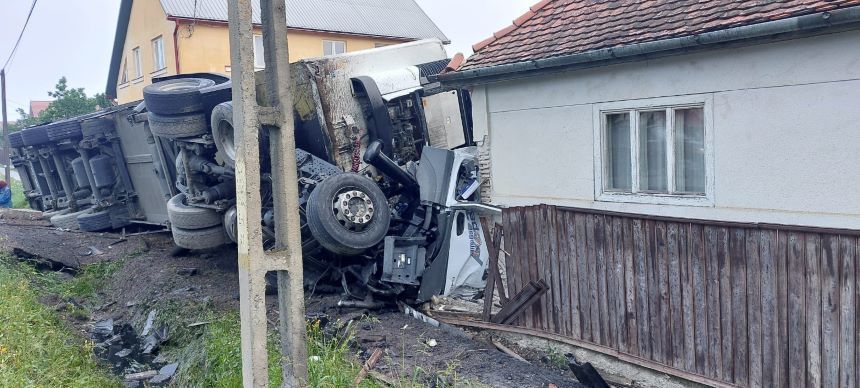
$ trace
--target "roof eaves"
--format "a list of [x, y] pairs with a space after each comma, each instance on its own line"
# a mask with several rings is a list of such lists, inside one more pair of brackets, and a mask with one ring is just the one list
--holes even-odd
[[488, 38], [472, 46], [473, 52], [477, 53], [477, 52], [513, 31], [524, 24], [534, 16], [543, 8], [553, 0], [543, 0], [530, 7], [528, 11], [512, 21], [512, 24], [498, 31]]
[[687, 50], [703, 49], [720, 45], [759, 40], [773, 37], [787, 39], [797, 34], [814, 35], [823, 33], [837, 27], [845, 29], [860, 29], [860, 5], [846, 8], [821, 12], [761, 23], [728, 28], [699, 34], [625, 45], [545, 58], [493, 65], [463, 70], [440, 75], [439, 79], [443, 84], [454, 85], [472, 85], [501, 80], [566, 69], [587, 68], [617, 62], [631, 61], [644, 57], [666, 55]]
[[110, 65], [105, 93], [110, 98], [116, 98], [117, 92], [117, 84], [120, 68], [120, 64], [128, 30], [128, 26], [130, 19], [133, 0], [122, 0], [119, 11]]

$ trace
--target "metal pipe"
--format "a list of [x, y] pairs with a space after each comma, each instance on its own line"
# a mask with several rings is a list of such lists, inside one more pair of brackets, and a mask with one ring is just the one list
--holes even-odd
[[629, 61], [642, 56], [667, 55], [687, 50], [721, 44], [732, 43], [790, 33], [805, 32], [812, 34], [828, 28], [848, 25], [854, 23], [860, 23], [860, 6], [852, 7], [745, 26], [731, 28], [694, 35], [595, 50], [581, 53], [560, 56], [448, 73], [438, 76], [441, 82], [448, 85], [472, 85], [553, 71], [592, 67], [620, 61]]
[[56, 149], [52, 149], [51, 152], [56, 171], [59, 176], [61, 184], [66, 195], [67, 200], [72, 211], [78, 211], [78, 206], [77, 201], [74, 196], [74, 189], [67, 174], [61, 159]]

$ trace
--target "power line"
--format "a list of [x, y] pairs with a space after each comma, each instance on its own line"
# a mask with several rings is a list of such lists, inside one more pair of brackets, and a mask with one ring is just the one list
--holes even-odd
[[24, 33], [29, 22], [37, 2], [37, 0], [33, 0], [28, 14], [24, 24], [11, 53], [8, 58], [4, 64], [2, 68], [4, 71], [9, 64], [13, 58], [18, 48]]

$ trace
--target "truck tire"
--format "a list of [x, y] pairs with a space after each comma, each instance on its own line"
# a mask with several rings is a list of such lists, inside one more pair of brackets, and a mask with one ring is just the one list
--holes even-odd
[[66, 208], [65, 209], [48, 211], [49, 212], [44, 212], [42, 215], [42, 219], [48, 221], [54, 216], [66, 214], [70, 212], [70, 209]]
[[[309, 197], [306, 210], [308, 226], [314, 238], [326, 249], [336, 254], [347, 255], [356, 255], [376, 245], [383, 240], [389, 230], [390, 212], [387, 199], [382, 191], [373, 181], [360, 175], [351, 173], [344, 173], [332, 176], [318, 184]], [[364, 196], [360, 198], [356, 196], [346, 200], [349, 205], [346, 209], [354, 212], [347, 215], [339, 203], [351, 192], [358, 192]], [[370, 218], [360, 226], [343, 218], [351, 214]], [[353, 211], [353, 201], [357, 202], [356, 208], [365, 210]]]
[[59, 228], [73, 230], [77, 230], [80, 228], [77, 219], [78, 216], [90, 212], [90, 209], [86, 209], [77, 212], [64, 214], [60, 215], [56, 215], [50, 218], [50, 221], [53, 226]]
[[220, 161], [223, 165], [231, 168], [235, 168], [236, 151], [234, 139], [233, 112], [232, 100], [218, 105], [213, 109], [211, 117], [211, 125], [213, 137], [216, 148], [216, 160]]
[[220, 225], [208, 228], [190, 230], [179, 228], [172, 226], [171, 228], [175, 245], [182, 248], [191, 249], [202, 249], [215, 248], [223, 245], [228, 242], [224, 228]]
[[8, 134], [8, 139], [11, 147], [14, 148], [19, 148], [24, 146], [24, 145], [22, 137], [21, 132], [13, 132]]
[[188, 114], [167, 116], [149, 112], [148, 119], [151, 132], [157, 136], [168, 138], [184, 138], [202, 135], [208, 133], [208, 124], [205, 114], [201, 113], [194, 113]]
[[146, 86], [143, 91], [144, 98], [148, 112], [163, 115], [170, 115], [183, 114], [204, 111], [204, 105], [201, 98], [201, 89], [215, 85], [214, 81], [208, 79], [198, 78], [180, 78], [160, 82]]
[[168, 217], [173, 227], [189, 230], [202, 229], [222, 224], [222, 216], [215, 211], [211, 209], [189, 206], [186, 203], [186, 195], [180, 193], [170, 199], [167, 205]]
[[112, 225], [111, 221], [110, 212], [106, 210], [95, 212], [88, 212], [77, 217], [77, 221], [81, 230], [91, 232], [100, 231], [110, 229]]
[[85, 120], [80, 123], [82, 135], [84, 137], [94, 137], [111, 132], [114, 128], [114, 124], [112, 120], [108, 119], [92, 119], [90, 120]]
[[77, 121], [65, 121], [63, 122], [50, 124], [46, 126], [46, 133], [49, 140], [54, 141], [75, 138], [82, 138], [82, 133], [80, 123]]
[[25, 129], [21, 131], [21, 135], [24, 146], [33, 146], [47, 143], [51, 140], [48, 138], [47, 131], [45, 126], [38, 126]]

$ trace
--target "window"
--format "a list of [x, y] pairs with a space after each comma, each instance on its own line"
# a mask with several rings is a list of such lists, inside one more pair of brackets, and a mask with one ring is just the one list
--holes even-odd
[[135, 69], [135, 79], [141, 78], [143, 74], [142, 73], [142, 68], [140, 52], [140, 48], [136, 46], [132, 51]]
[[605, 104], [597, 114], [596, 121], [599, 131], [600, 146], [595, 155], [600, 161], [597, 176], [596, 194], [599, 200], [630, 202], [687, 204], [708, 204], [710, 193], [709, 145], [706, 127], [706, 103], [700, 101], [696, 103], [616, 109], [619, 104]]
[[165, 64], [164, 53], [164, 48], [162, 35], [152, 40], [153, 56], [154, 71], [158, 71], [163, 69], [167, 66]]
[[265, 64], [264, 49], [263, 39], [261, 35], [254, 35], [253, 39], [254, 47], [254, 64], [256, 69], [261, 69], [265, 68]]
[[128, 74], [128, 60], [127, 58], [123, 60], [122, 70], [120, 84], [124, 84], [128, 82], [129, 81]]
[[327, 56], [341, 54], [346, 52], [346, 42], [342, 41], [323, 40], [323, 47], [324, 55]]

